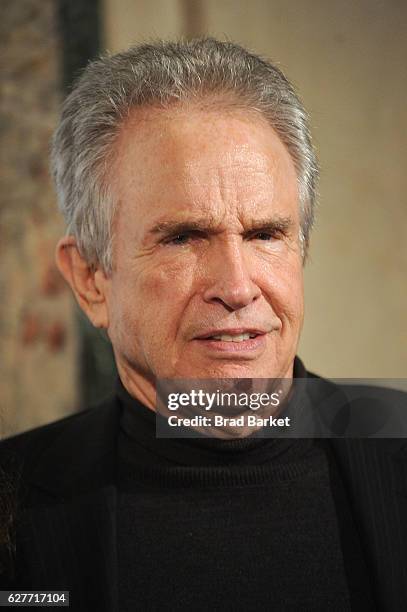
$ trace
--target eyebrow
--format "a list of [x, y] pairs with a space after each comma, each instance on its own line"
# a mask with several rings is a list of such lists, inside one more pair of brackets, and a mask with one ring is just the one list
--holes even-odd
[[[205, 233], [212, 233], [217, 231], [216, 224], [205, 219], [196, 219], [198, 220], [179, 221], [171, 220], [159, 222], [148, 231], [148, 235], [175, 235], [191, 231], [195, 231]], [[278, 215], [274, 217], [265, 219], [256, 219], [249, 223], [243, 233], [247, 234], [259, 231], [270, 231], [286, 233], [294, 226], [294, 221], [291, 217], [287, 217]]]

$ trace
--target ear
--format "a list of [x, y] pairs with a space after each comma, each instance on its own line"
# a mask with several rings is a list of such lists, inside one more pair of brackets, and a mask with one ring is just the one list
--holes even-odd
[[78, 303], [81, 308], [95, 327], [107, 329], [109, 323], [106, 296], [109, 284], [109, 280], [101, 269], [89, 265], [84, 259], [79, 252], [75, 238], [72, 236], [66, 236], [58, 242], [56, 249], [56, 263], [59, 270], [72, 289]]

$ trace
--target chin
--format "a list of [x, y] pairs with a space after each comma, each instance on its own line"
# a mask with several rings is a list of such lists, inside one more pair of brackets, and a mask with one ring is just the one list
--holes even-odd
[[211, 378], [270, 378], [274, 377], [274, 370], [276, 373], [280, 370], [272, 368], [266, 368], [265, 364], [243, 363], [234, 363], [216, 362], [212, 364], [207, 364], [200, 366], [193, 367], [189, 366], [186, 373], [177, 376], [187, 378], [202, 378], [200, 379]]

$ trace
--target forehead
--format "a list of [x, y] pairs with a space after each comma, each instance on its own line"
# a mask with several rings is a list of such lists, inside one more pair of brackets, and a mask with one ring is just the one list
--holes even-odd
[[222, 202], [243, 207], [250, 201], [251, 213], [256, 204], [270, 204], [272, 199], [297, 201], [297, 179], [293, 162], [287, 150], [276, 133], [263, 117], [242, 110], [222, 110], [191, 108], [185, 109], [171, 108], [166, 110], [158, 109], [137, 109], [122, 126], [117, 144], [114, 176], [115, 190], [122, 205], [129, 209], [137, 204], [138, 210], [156, 216], [167, 212], [211, 208], [211, 204]]

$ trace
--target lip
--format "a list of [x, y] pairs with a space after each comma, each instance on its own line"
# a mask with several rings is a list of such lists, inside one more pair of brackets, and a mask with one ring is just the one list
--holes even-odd
[[[257, 336], [265, 335], [268, 332], [265, 330], [261, 330], [257, 328], [229, 328], [227, 329], [213, 329], [205, 332], [199, 335], [194, 338], [196, 340], [209, 340], [212, 336], [225, 335], [230, 335], [253, 334]], [[223, 341], [215, 340], [215, 342], [221, 342]]]
[[[266, 347], [267, 332], [252, 328], [234, 328], [236, 329], [218, 330], [214, 330], [196, 337], [193, 341], [198, 342], [201, 348], [213, 354], [224, 355], [233, 355], [242, 358], [248, 357], [254, 358], [263, 352]], [[243, 334], [245, 333], [256, 334], [255, 338], [251, 338], [237, 342], [229, 341], [215, 340], [210, 336], [226, 334], [231, 335]]]

